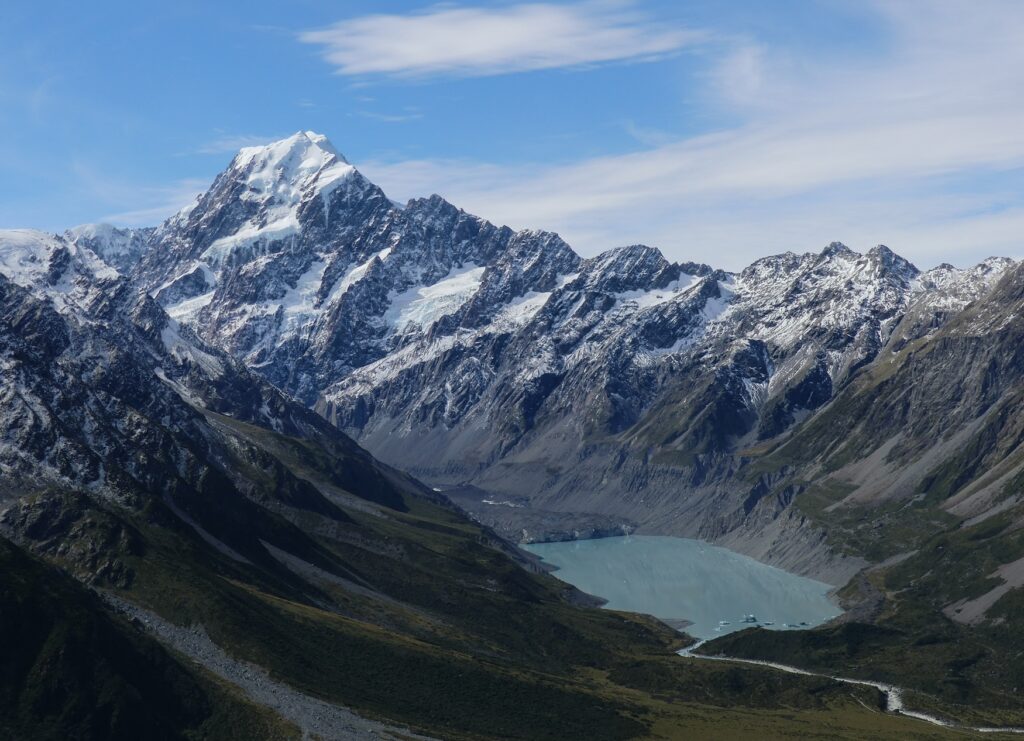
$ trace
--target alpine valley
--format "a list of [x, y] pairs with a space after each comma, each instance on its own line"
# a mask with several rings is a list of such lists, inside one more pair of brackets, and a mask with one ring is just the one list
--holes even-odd
[[[997, 257], [965, 270], [945, 264], [923, 271], [881, 245], [862, 255], [836, 242], [814, 253], [766, 256], [736, 274], [703, 264], [670, 262], [655, 248], [635, 244], [584, 259], [555, 234], [498, 227], [436, 196], [395, 204], [317, 133], [303, 132], [266, 146], [243, 148], [195, 203], [158, 226], [139, 230], [89, 224], [60, 234], [0, 231], [0, 609], [0, 733], [10, 738], [422, 738], [484, 739], [775, 738], [945, 738], [972, 733], [888, 712], [880, 689], [835, 681], [838, 676], [901, 686], [903, 705], [961, 726], [1024, 726], [1024, 328], [1024, 265]], [[799, 631], [744, 630], [700, 646], [699, 654], [788, 663], [812, 674], [676, 656], [692, 640], [654, 618], [611, 610], [555, 578], [517, 544], [636, 533], [701, 539], [834, 586], [846, 612], [825, 627]]]

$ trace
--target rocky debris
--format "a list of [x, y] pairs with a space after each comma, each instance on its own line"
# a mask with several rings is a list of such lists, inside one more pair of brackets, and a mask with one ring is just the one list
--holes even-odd
[[991, 574], [989, 578], [998, 578], [1002, 582], [980, 596], [970, 600], [962, 599], [945, 607], [943, 611], [946, 616], [955, 621], [963, 624], [976, 625], [986, 620], [986, 613], [998, 600], [1010, 591], [1024, 586], [1024, 557], [1007, 564], [1003, 564]]
[[271, 678], [263, 668], [233, 658], [211, 640], [202, 626], [178, 626], [149, 611], [108, 593], [100, 593], [107, 603], [157, 639], [243, 691], [247, 697], [257, 704], [269, 708], [300, 728], [304, 738], [344, 741], [351, 739], [429, 739], [407, 729], [391, 726], [365, 718], [345, 708], [307, 695]]
[[591, 513], [546, 511], [534, 508], [526, 497], [518, 497], [488, 493], [474, 487], [457, 487], [444, 490], [445, 494], [474, 520], [492, 529], [500, 536], [514, 543], [558, 542], [628, 535], [635, 530], [635, 525], [609, 516]]

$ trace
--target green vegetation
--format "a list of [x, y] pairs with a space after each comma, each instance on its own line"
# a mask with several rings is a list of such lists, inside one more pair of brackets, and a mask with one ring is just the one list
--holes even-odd
[[254, 706], [206, 674], [184, 664], [124, 620], [110, 613], [98, 599], [76, 582], [32, 558], [7, 541], [0, 539], [0, 634], [5, 642], [0, 655], [0, 737], [29, 741], [33, 739], [205, 739], [298, 738], [298, 732], [267, 711]]
[[853, 490], [853, 486], [832, 480], [811, 484], [794, 501], [794, 506], [813, 521], [824, 525], [830, 542], [839, 552], [861, 556], [875, 563], [915, 550], [936, 533], [945, 531], [956, 526], [960, 520], [921, 497], [905, 501], [891, 500], [863, 505], [846, 505], [829, 509]]
[[[915, 553], [891, 566], [871, 572], [865, 586], [883, 597], [876, 625], [850, 623], [808, 632], [746, 631], [718, 639], [705, 649], [710, 652], [780, 661], [812, 669], [889, 682], [921, 691], [912, 702], [923, 709], [934, 708], [965, 722], [1024, 725], [1024, 703], [1018, 691], [1024, 684], [1024, 598], [1018, 589], [1009, 592], [993, 604], [975, 625], [959, 624], [945, 615], [964, 601], [978, 598], [1004, 582], [994, 574], [1000, 566], [1024, 558], [1024, 530], [1015, 526], [1023, 511], [1017, 507], [967, 528], [950, 528], [924, 538]], [[854, 602], [859, 596], [853, 586], [843, 596]]]
[[[118, 569], [98, 568], [91, 578], [100, 585], [181, 625], [201, 624], [212, 639], [232, 655], [267, 668], [272, 677], [317, 697], [445, 739], [687, 738], [694, 733], [722, 738], [743, 737], [755, 722], [763, 738], [786, 737], [824, 727], [838, 737], [906, 738], [920, 729], [912, 722], [876, 713], [877, 697], [835, 683], [760, 670], [682, 660], [674, 655], [686, 638], [647, 617], [573, 606], [563, 582], [522, 568], [513, 550], [402, 475], [381, 466], [341, 438], [292, 439], [221, 416], [215, 422], [233, 437], [231, 469], [237, 477], [207, 475], [199, 491], [178, 487], [172, 502], [204, 529], [202, 534], [173, 514], [168, 504], [152, 499], [132, 514], [82, 496], [61, 501], [70, 523], [105, 522], [102, 532], [131, 534], [129, 538], [96, 537], [96, 527], [76, 527], [53, 538], [68, 547], [48, 551], [50, 559], [81, 572], [81, 561], [63, 556], [85, 550], [99, 555], [89, 563], [117, 562]], [[168, 737], [207, 736], [234, 712], [247, 719], [234, 724], [253, 737], [284, 737], [276, 731], [253, 730], [250, 724], [267, 719], [235, 703]]]

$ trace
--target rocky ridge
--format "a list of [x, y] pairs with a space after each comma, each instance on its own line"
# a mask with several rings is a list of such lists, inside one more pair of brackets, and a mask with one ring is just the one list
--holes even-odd
[[669, 263], [657, 249], [635, 244], [584, 260], [554, 234], [496, 227], [434, 196], [395, 205], [318, 134], [302, 132], [280, 142], [243, 150], [196, 204], [159, 227], [130, 274], [181, 323], [333, 421], [382, 459], [437, 485], [470, 484], [500, 495], [524, 496], [539, 510], [599, 514], [643, 529], [713, 539], [783, 566], [842, 582], [861, 562], [822, 552], [824, 539], [788, 506], [800, 487], [766, 498], [778, 475], [736, 488], [748, 451], [784, 438], [834, 399], [861, 370], [906, 345], [929, 337], [993, 287], [1014, 262], [995, 258], [965, 271], [946, 265], [923, 272], [882, 245], [861, 255], [836, 242], [819, 252], [765, 257], [736, 274], [693, 263]]

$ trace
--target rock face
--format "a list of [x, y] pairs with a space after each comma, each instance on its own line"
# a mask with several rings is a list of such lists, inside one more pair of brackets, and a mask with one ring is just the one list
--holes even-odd
[[157, 228], [131, 276], [181, 323], [322, 414], [382, 459], [435, 484], [469, 483], [502, 495], [524, 497], [539, 510], [601, 514], [654, 531], [720, 540], [784, 566], [840, 578], [858, 566], [821, 559], [821, 537], [809, 534], [789, 506], [798, 489], [766, 497], [783, 473], [749, 484], [736, 476], [754, 454], [781, 441], [830, 404], [866, 367], [887, 361], [888, 354], [930, 337], [988, 291], [1014, 263], [996, 258], [964, 271], [945, 265], [924, 273], [882, 245], [862, 255], [836, 242], [817, 253], [768, 256], [736, 274], [693, 263], [669, 263], [657, 249], [635, 244], [583, 260], [554, 234], [496, 227], [434, 196], [396, 206], [319, 135], [302, 132], [266, 147], [243, 149], [195, 206]]
[[[925, 309], [937, 317], [949, 313], [949, 304], [924, 303], [907, 312], [894, 330], [882, 357], [850, 383], [827, 408], [796, 431], [787, 446], [818, 466], [817, 486], [833, 485], [833, 497], [846, 505], [870, 505], [894, 500], [906, 504], [929, 504], [972, 524], [1002, 512], [1009, 512], [1022, 502], [1018, 485], [1021, 461], [1020, 406], [1024, 397], [1024, 359], [1022, 355], [1024, 296], [1024, 267], [1017, 265], [1005, 270], [1002, 279], [980, 298], [957, 312], [938, 329], [916, 339]], [[783, 455], [784, 445], [774, 456]]]
[[[220, 414], [290, 435], [327, 434], [346, 450], [372, 468], [370, 456], [319, 418], [166, 315], [154, 301], [91, 252], [67, 239], [30, 231], [0, 231], [0, 495], [0, 529], [44, 555], [59, 556], [76, 576], [90, 583], [128, 586], [134, 577], [126, 562], [139, 551], [137, 538], [104, 511], [109, 508], [141, 513], [159, 502], [192, 523], [204, 519], [200, 515], [231, 500], [244, 509], [247, 487], [224, 462], [247, 456], [243, 446], [214, 423], [209, 414]], [[298, 502], [309, 494], [302, 482], [281, 480], [280, 495]], [[245, 549], [238, 543], [226, 547], [236, 553]]]
[[134, 277], [177, 319], [202, 329], [203, 336], [257, 369], [279, 387], [312, 405], [323, 390], [352, 372], [407, 345], [409, 338], [433, 331], [438, 321], [456, 328], [460, 314], [470, 312], [482, 323], [488, 310], [532, 291], [552, 290], [560, 277], [575, 269], [580, 259], [555, 235], [530, 232], [516, 233], [467, 215], [436, 196], [398, 207], [340, 156], [321, 135], [301, 133], [267, 147], [244, 149], [193, 208], [158, 228], [151, 248], [134, 269]]

